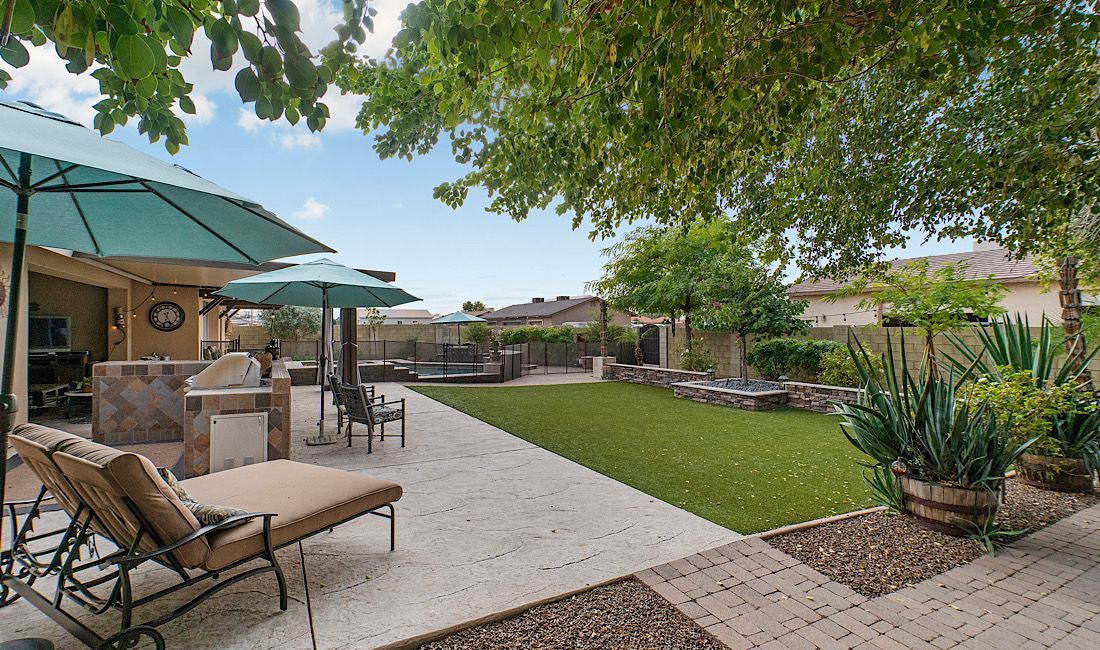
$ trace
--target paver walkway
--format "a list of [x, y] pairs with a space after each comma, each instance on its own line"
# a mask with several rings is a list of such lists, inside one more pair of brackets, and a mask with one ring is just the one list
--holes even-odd
[[1100, 506], [1094, 506], [1032, 535], [993, 556], [988, 555], [896, 593], [869, 600], [759, 539], [747, 538], [641, 572], [638, 577], [730, 648], [877, 648], [940, 649], [957, 647], [983, 649], [1100, 648]]
[[[250, 648], [306, 649], [369, 648], [426, 633], [590, 585], [680, 557], [693, 550], [737, 540], [738, 534], [645, 494], [398, 385], [380, 383], [379, 390], [389, 398], [407, 398], [409, 420], [407, 447], [390, 435], [368, 456], [365, 439], [323, 447], [305, 447], [300, 440], [316, 431], [318, 388], [295, 387], [292, 401], [293, 459], [375, 475], [400, 483], [406, 492], [397, 506], [397, 551], [388, 553], [388, 527], [378, 518], [364, 517], [317, 536], [277, 553], [287, 575], [291, 601], [288, 611], [279, 613], [273, 580], [263, 577], [234, 585], [164, 629], [171, 648]], [[43, 615], [21, 602], [0, 610], [0, 640], [28, 636], [51, 638], [64, 650], [78, 646]], [[170, 576], [144, 575], [137, 583], [141, 589], [166, 584]], [[328, 431], [336, 430], [335, 413], [329, 408]]]

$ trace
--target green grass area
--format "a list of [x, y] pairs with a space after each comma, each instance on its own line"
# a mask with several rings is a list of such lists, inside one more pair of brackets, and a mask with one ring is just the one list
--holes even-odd
[[870, 506], [869, 493], [861, 477], [860, 455], [841, 434], [836, 416], [791, 409], [753, 412], [674, 398], [669, 389], [614, 382], [518, 387], [412, 387], [417, 391], [569, 459], [738, 532], [754, 532]]

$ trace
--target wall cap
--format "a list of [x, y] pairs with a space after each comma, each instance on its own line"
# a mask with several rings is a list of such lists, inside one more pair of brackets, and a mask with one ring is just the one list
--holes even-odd
[[862, 393], [864, 389], [851, 387], [840, 386], [820, 384], [804, 382], [794, 382], [788, 381], [783, 383], [784, 386], [798, 386], [812, 388], [819, 388], [833, 390], [838, 390], [856, 393]]
[[674, 387], [683, 387], [715, 392], [725, 393], [749, 397], [758, 397], [784, 395], [788, 395], [790, 391], [784, 390], [760, 391], [758, 392], [744, 391], [700, 384], [699, 382], [677, 382], [670, 385]]

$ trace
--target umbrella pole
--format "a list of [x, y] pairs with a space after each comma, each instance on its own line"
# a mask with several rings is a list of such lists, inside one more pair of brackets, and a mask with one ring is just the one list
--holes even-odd
[[[10, 286], [8, 294], [6, 333], [3, 355], [3, 364], [0, 379], [0, 462], [0, 513], [3, 509], [6, 484], [8, 437], [20, 408], [18, 398], [14, 393], [14, 368], [19, 327], [19, 309], [21, 300], [22, 282], [27, 234], [30, 193], [22, 192], [17, 193], [16, 221], [13, 245]], [[20, 153], [19, 184], [21, 188], [29, 188], [31, 181], [31, 158], [28, 153]], [[16, 648], [53, 648], [52, 644], [44, 640], [23, 638], [10, 641], [4, 647]], [[13, 566], [5, 565], [0, 580], [4, 581], [0, 593], [0, 606], [11, 604], [7, 597], [10, 593], [7, 583], [10, 576], [8, 572]]]
[[320, 391], [320, 418], [318, 422], [318, 435], [304, 440], [308, 446], [315, 446], [333, 444], [337, 441], [334, 438], [325, 434], [325, 391], [329, 370], [329, 360], [328, 340], [331, 329], [330, 312], [327, 287], [322, 287], [322, 314], [321, 337], [321, 349], [318, 361], [318, 369], [320, 377], [319, 385]]

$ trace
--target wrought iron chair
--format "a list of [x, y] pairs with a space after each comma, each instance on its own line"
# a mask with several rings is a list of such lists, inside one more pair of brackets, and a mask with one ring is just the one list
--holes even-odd
[[[348, 439], [348, 447], [352, 446], [352, 437], [368, 437], [368, 453], [372, 453], [372, 440], [377, 426], [380, 440], [385, 440], [385, 423], [390, 422], [401, 421], [401, 447], [405, 447], [406, 412], [404, 399], [385, 401], [384, 397], [377, 399], [372, 399], [365, 385], [354, 385], [339, 383], [338, 387], [343, 399], [345, 407], [344, 416], [347, 420], [346, 434]], [[352, 428], [355, 423], [367, 426], [367, 434], [354, 434]]]
[[[328, 381], [329, 388], [332, 395], [332, 404], [336, 407], [338, 419], [338, 429], [344, 429], [344, 420], [346, 416], [346, 406], [342, 391], [340, 390], [341, 380], [334, 374], [328, 374]], [[374, 385], [362, 384], [366, 391], [370, 401], [385, 400], [384, 394], [380, 396], [376, 394], [376, 389]]]

